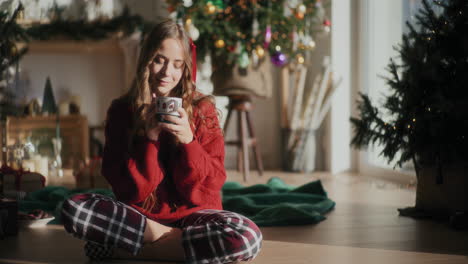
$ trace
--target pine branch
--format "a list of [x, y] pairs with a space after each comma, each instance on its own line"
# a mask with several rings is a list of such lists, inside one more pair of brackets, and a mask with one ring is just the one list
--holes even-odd
[[367, 146], [370, 142], [374, 142], [380, 139], [385, 138], [385, 134], [381, 133], [382, 127], [385, 127], [385, 122], [378, 117], [378, 109], [373, 106], [368, 96], [360, 94], [361, 101], [358, 101], [359, 110], [361, 119], [353, 118], [350, 119], [353, 124], [354, 124], [355, 136], [352, 140], [351, 144], [357, 147], [362, 147]]

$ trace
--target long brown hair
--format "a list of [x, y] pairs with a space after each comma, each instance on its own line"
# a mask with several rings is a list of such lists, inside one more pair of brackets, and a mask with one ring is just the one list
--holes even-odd
[[[187, 111], [189, 123], [193, 126], [193, 105], [197, 103], [203, 98], [193, 98], [200, 93], [195, 92], [195, 85], [192, 80], [192, 51], [190, 47], [190, 39], [180, 25], [171, 20], [165, 20], [155, 26], [149, 34], [145, 37], [138, 60], [136, 76], [132, 85], [129, 91], [125, 96], [131, 103], [134, 115], [134, 125], [132, 133], [136, 133], [146, 126], [147, 121], [146, 116], [151, 102], [150, 71], [150, 65], [154, 59], [164, 40], [171, 38], [179, 40], [184, 52], [184, 68], [181, 79], [178, 85], [171, 91], [170, 96], [181, 97], [183, 102], [182, 107]], [[145, 199], [142, 208], [150, 212], [156, 206], [157, 200], [155, 190]]]
[[178, 24], [171, 20], [165, 20], [155, 26], [149, 34], [145, 37], [138, 61], [136, 76], [132, 85], [126, 96], [130, 99], [136, 117], [136, 121], [145, 121], [145, 117], [152, 99], [149, 79], [150, 77], [150, 65], [155, 58], [157, 52], [160, 48], [163, 41], [169, 38], [178, 39], [183, 48], [184, 52], [184, 70], [180, 82], [171, 92], [170, 96], [179, 97], [183, 99], [183, 107], [189, 115], [189, 121], [191, 121], [193, 116], [193, 95], [195, 86], [192, 80], [192, 66], [190, 40], [180, 24]]

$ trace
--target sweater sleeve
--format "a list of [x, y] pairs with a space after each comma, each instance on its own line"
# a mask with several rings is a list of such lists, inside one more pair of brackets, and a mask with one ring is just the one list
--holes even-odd
[[226, 179], [226, 172], [224, 166], [224, 138], [220, 128], [215, 105], [208, 101], [202, 101], [198, 107], [198, 121], [195, 123], [197, 127], [194, 140], [190, 143], [180, 145], [180, 160], [174, 168], [174, 180], [179, 193], [188, 201], [192, 204], [197, 205], [209, 202], [217, 203], [213, 199], [219, 199], [219, 194]]
[[[142, 202], [157, 186], [161, 182], [163, 175], [158, 159], [159, 142], [152, 142], [145, 137], [131, 138], [132, 117], [127, 105], [115, 100], [112, 104], [107, 113], [107, 117], [105, 129], [105, 143], [103, 156], [102, 173], [112, 187], [114, 193], [118, 200], [128, 204], [132, 204]], [[131, 151], [129, 148], [129, 143], [132, 139], [134, 143]]]

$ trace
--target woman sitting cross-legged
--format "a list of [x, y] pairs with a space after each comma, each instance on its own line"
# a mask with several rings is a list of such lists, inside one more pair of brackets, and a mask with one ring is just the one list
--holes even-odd
[[[258, 227], [249, 219], [236, 213], [222, 210], [221, 189], [226, 179], [224, 164], [224, 141], [212, 97], [205, 96], [195, 90], [193, 64], [195, 60], [195, 47], [180, 25], [168, 20], [157, 25], [145, 39], [139, 59], [135, 81], [127, 94], [113, 101], [108, 111], [105, 132], [106, 139], [103, 156], [102, 173], [110, 184], [117, 199], [97, 194], [78, 194], [65, 201], [62, 210], [64, 228], [75, 237], [86, 240], [85, 254], [92, 259], [117, 258], [181, 261], [189, 263], [227, 263], [252, 260], [260, 252], [262, 235]], [[182, 106], [177, 110], [180, 117], [167, 115], [162, 120], [156, 117], [156, 99], [163, 96], [178, 97], [182, 99]]]

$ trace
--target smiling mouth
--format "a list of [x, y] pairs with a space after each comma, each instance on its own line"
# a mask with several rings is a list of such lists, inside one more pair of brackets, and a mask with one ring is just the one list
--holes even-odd
[[170, 82], [158, 79], [159, 84], [162, 85], [166, 85], [170, 83]]

